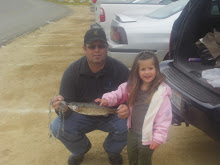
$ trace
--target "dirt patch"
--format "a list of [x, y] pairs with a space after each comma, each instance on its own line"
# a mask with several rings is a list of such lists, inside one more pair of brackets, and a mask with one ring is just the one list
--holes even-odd
[[[46, 26], [24, 36], [18, 38], [6, 46], [0, 49], [0, 102], [1, 106], [0, 111], [1, 116], [0, 125], [0, 164], [11, 165], [62, 165], [67, 164], [67, 160], [70, 153], [58, 140], [53, 139], [49, 139], [48, 123], [49, 119], [48, 111], [49, 101], [53, 96], [57, 95], [62, 74], [68, 65], [79, 58], [83, 55], [82, 44], [83, 46], [83, 37], [86, 31], [90, 28], [90, 24], [94, 21], [94, 16], [90, 11], [88, 6], [82, 6], [68, 6], [73, 10], [72, 14], [56, 22], [52, 22]], [[199, 130], [191, 126], [187, 129], [185, 126], [177, 127], [171, 126], [167, 144], [161, 145], [160, 149], [156, 151], [153, 157], [153, 164], [174, 165], [220, 165], [220, 146]], [[91, 150], [86, 154], [85, 159], [82, 165], [109, 165], [108, 160], [102, 145], [107, 134], [100, 131], [95, 131], [88, 134], [89, 139], [91, 140], [92, 146]], [[128, 165], [127, 156], [127, 152], [125, 147], [122, 154], [124, 159], [124, 164]], [[52, 119], [56, 116], [53, 111]]]

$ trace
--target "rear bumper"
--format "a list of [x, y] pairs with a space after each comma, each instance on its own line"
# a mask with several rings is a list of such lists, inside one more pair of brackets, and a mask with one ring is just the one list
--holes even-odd
[[98, 28], [103, 28], [98, 24], [96, 23], [92, 23], [90, 26], [91, 29]]
[[[117, 59], [123, 63], [129, 68], [131, 68], [134, 60], [138, 53], [144, 50], [145, 49], [133, 49], [117, 48], [112, 48], [110, 47], [108, 51], [108, 56], [110, 56], [116, 59]], [[145, 50], [148, 51], [155, 53], [157, 55], [159, 62], [163, 61], [164, 58], [167, 53], [168, 53], [167, 50]]]
[[114, 52], [108, 51], [108, 56], [112, 57], [120, 61], [124, 64], [129, 68], [131, 68], [134, 60], [136, 56], [138, 53], [139, 52], [131, 52], [133, 53], [129, 52], [130, 53], [126, 52]]
[[[185, 76], [182, 72], [178, 71], [173, 65], [172, 61], [165, 61], [160, 64], [160, 68], [162, 73], [166, 76], [166, 83], [171, 87], [172, 91], [172, 97], [171, 101], [173, 109], [173, 113], [178, 116], [184, 121], [196, 127], [204, 132], [212, 138], [220, 142], [220, 98], [209, 91], [204, 87], [197, 83], [192, 81], [189, 77]], [[204, 96], [204, 92], [205, 94], [207, 96]]]

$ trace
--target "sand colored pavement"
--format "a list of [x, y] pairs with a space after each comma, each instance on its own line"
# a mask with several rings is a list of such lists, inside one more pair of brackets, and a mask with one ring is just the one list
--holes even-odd
[[[53, 138], [49, 138], [49, 131], [48, 126], [50, 116], [52, 119], [56, 116], [53, 110], [51, 117], [49, 114], [49, 102], [52, 97], [58, 94], [59, 86], [63, 72], [69, 64], [83, 56], [82, 46], [84, 33], [90, 28], [90, 24], [94, 21], [94, 15], [90, 13], [89, 6], [68, 6], [74, 11], [70, 15], [55, 22], [51, 22], [47, 25], [35, 31], [18, 38], [5, 46], [0, 48], [0, 135], [0, 165], [66, 165], [70, 153], [59, 141]], [[167, 143], [163, 145], [154, 153], [153, 160], [154, 165], [220, 165], [220, 146], [202, 132], [191, 126], [187, 129], [184, 125], [180, 127], [171, 126]], [[86, 154], [85, 159], [82, 165], [109, 165], [107, 157], [102, 145], [107, 134], [100, 131], [95, 131], [88, 134], [89, 139], [91, 140], [92, 146], [91, 150]], [[127, 152], [126, 147], [122, 153], [124, 160], [124, 165], [128, 165]]]

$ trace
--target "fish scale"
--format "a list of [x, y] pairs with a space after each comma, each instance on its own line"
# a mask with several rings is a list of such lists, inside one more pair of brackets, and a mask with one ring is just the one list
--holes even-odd
[[62, 105], [63, 104], [67, 106], [72, 110], [78, 113], [86, 115], [97, 116], [101, 116], [101, 115], [105, 116], [110, 114], [114, 114], [117, 113], [117, 109], [107, 107], [103, 107], [98, 105], [95, 103], [86, 103], [76, 102], [72, 102], [68, 103], [64, 101], [62, 101]]

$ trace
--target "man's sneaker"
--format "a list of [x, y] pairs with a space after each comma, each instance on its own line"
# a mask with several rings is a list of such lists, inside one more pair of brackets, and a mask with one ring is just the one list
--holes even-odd
[[122, 165], [123, 161], [123, 159], [121, 155], [120, 154], [114, 155], [112, 155], [108, 154], [109, 161], [111, 165]]
[[68, 164], [71, 165], [78, 165], [83, 162], [84, 156], [85, 155], [76, 156], [70, 155], [69, 159], [68, 160]]
[[89, 141], [88, 147], [87, 145], [86, 151], [82, 154], [78, 156], [76, 156], [70, 155], [69, 159], [68, 160], [68, 164], [71, 165], [78, 165], [82, 163], [84, 159], [84, 155], [89, 151], [91, 147], [91, 143]]

